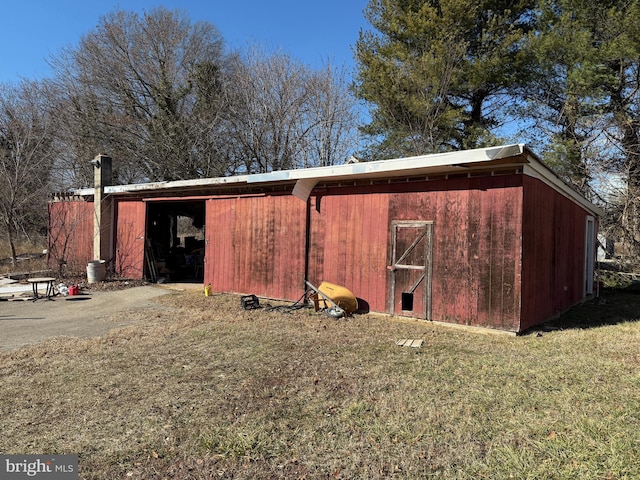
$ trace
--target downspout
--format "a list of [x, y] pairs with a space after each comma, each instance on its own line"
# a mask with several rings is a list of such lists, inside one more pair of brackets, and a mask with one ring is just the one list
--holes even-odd
[[306, 287], [309, 276], [310, 260], [311, 236], [311, 200], [309, 197], [306, 201], [306, 208], [305, 231], [305, 236], [304, 269], [304, 283], [303, 287], [306, 292]]
[[310, 263], [311, 235], [311, 193], [317, 182], [317, 179], [309, 178], [311, 179], [301, 179], [297, 181], [292, 192], [292, 194], [306, 203], [305, 216], [305, 240], [304, 263], [304, 281], [303, 288], [305, 292], [309, 275]]

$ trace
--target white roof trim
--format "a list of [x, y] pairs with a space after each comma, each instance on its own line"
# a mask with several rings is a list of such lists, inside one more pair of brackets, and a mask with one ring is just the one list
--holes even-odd
[[[353, 178], [355, 176], [362, 178], [373, 178], [409, 174], [414, 175], [450, 172], [459, 169], [463, 171], [471, 164], [477, 164], [517, 156], [526, 151], [523, 143], [504, 146], [476, 149], [385, 160], [331, 166], [269, 172], [269, 173], [198, 179], [110, 186], [105, 186], [104, 194], [132, 193], [151, 190], [192, 187], [265, 183], [295, 181], [303, 179], [315, 179], [317, 183], [325, 179], [334, 181]], [[94, 188], [75, 189], [72, 193], [78, 195], [93, 195]]]
[[[293, 194], [306, 201], [316, 184], [324, 181], [339, 181], [344, 180], [386, 178], [405, 175], [418, 176], [422, 175], [426, 176], [468, 171], [472, 167], [480, 167], [485, 163], [524, 155], [525, 161], [514, 161], [513, 166], [523, 166], [523, 173], [542, 181], [595, 215], [601, 216], [603, 211], [580, 195], [566, 184], [522, 143], [509, 145], [385, 160], [321, 167], [270, 172], [268, 173], [165, 182], [110, 186], [104, 188], [104, 194], [121, 194], [178, 188], [230, 185], [235, 186], [254, 184], [285, 183], [296, 183]], [[70, 192], [76, 195], [94, 195], [94, 188], [85, 188]], [[508, 161], [501, 166], [509, 166]]]
[[[104, 194], [133, 193], [143, 191], [149, 191], [165, 189], [191, 187], [212, 186], [231, 184], [246, 184], [249, 175], [238, 175], [238, 176], [195, 179], [187, 180], [156, 182], [122, 185], [104, 186]], [[94, 195], [94, 188], [73, 189], [72, 193], [76, 195]]]
[[553, 188], [564, 196], [570, 199], [581, 206], [593, 215], [600, 217], [604, 214], [604, 210], [592, 203], [570, 187], [565, 184], [556, 174], [543, 164], [537, 161], [524, 165], [523, 173], [524, 174], [542, 181]]
[[340, 180], [355, 176], [364, 177], [386, 177], [390, 174], [418, 174], [441, 167], [447, 167], [448, 172], [453, 168], [467, 168], [466, 164], [478, 164], [515, 156], [522, 154], [526, 148], [521, 144], [515, 144], [505, 146], [443, 153], [395, 159], [384, 160], [341, 165], [270, 172], [270, 173], [250, 175], [246, 178], [248, 183], [257, 183], [277, 181], [287, 181], [313, 178], [319, 181], [323, 179]]

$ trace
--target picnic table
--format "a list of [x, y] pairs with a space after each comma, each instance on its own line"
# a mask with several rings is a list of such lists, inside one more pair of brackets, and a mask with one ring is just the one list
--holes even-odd
[[[33, 298], [33, 302], [41, 298], [45, 298], [51, 300], [54, 293], [54, 284], [55, 278], [51, 277], [37, 277], [33, 278], [29, 278], [28, 281], [32, 286]], [[45, 284], [45, 292], [44, 296], [40, 296], [38, 289], [38, 284]]]

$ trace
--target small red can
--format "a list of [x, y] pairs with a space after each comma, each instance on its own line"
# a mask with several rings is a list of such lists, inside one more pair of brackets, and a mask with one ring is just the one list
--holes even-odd
[[80, 294], [79, 293], [79, 287], [76, 285], [71, 285], [68, 289], [68, 294], [71, 296]]

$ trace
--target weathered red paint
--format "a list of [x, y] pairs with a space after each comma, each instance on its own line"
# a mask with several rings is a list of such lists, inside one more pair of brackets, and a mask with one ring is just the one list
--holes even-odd
[[[391, 224], [395, 220], [433, 221], [432, 319], [449, 323], [471, 324], [516, 331], [520, 321], [519, 298], [521, 276], [520, 265], [520, 239], [522, 235], [522, 175], [515, 175], [489, 176], [329, 189], [312, 198], [310, 278], [317, 282], [324, 280], [346, 286], [358, 297], [366, 301], [373, 311], [390, 312], [389, 296], [390, 278]], [[415, 313], [416, 318], [424, 316], [421, 311]]]
[[523, 264], [522, 317], [520, 329], [524, 330], [562, 312], [582, 299], [584, 295], [584, 270], [586, 221], [589, 215], [583, 208], [553, 190], [537, 179], [524, 177], [523, 236]]
[[62, 267], [75, 272], [84, 270], [89, 260], [93, 259], [93, 202], [73, 200], [66, 200], [49, 204], [49, 234], [48, 238], [49, 266], [57, 270]]
[[388, 257], [387, 246], [390, 235], [387, 216], [388, 208], [388, 195], [379, 193], [374, 189], [371, 194], [361, 187], [329, 190], [319, 195], [312, 196], [311, 203], [309, 280], [316, 285], [325, 281], [345, 286], [366, 303], [365, 307], [373, 311], [388, 312], [387, 273]]
[[[255, 194], [243, 193], [192, 197], [206, 199], [204, 283], [211, 283], [214, 291], [239, 293], [295, 301], [305, 292], [305, 279], [318, 286], [323, 281], [345, 286], [357, 296], [362, 310], [400, 314], [446, 322], [520, 332], [577, 303], [584, 297], [584, 234], [587, 211], [545, 183], [529, 176], [512, 171], [507, 173], [392, 182], [379, 182], [363, 185], [322, 185], [313, 190], [307, 203], [293, 196], [290, 190]], [[403, 222], [430, 224], [430, 291], [415, 296], [414, 311], [398, 311], [402, 292], [415, 284], [416, 276], [410, 273], [391, 273], [393, 227]], [[141, 199], [116, 199], [116, 269], [121, 275], [140, 278], [143, 274], [146, 203]], [[407, 236], [400, 239], [400, 249], [410, 245], [412, 233], [408, 230]], [[70, 207], [62, 202], [51, 209], [53, 213]], [[398, 290], [391, 295], [393, 279]]]
[[207, 201], [206, 212], [205, 283], [211, 283], [215, 291], [250, 294], [279, 299], [297, 299], [304, 291], [305, 239], [306, 204], [288, 193], [284, 194], [211, 198]]
[[142, 278], [144, 271], [144, 257], [145, 237], [146, 205], [141, 199], [136, 200], [120, 200], [116, 201], [115, 258], [115, 269], [118, 274], [127, 278]]

